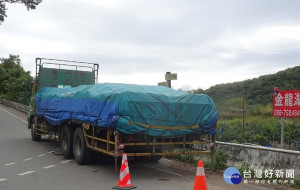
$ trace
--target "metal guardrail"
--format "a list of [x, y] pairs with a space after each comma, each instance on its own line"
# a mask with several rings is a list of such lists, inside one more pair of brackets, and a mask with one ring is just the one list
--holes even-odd
[[253, 145], [249, 145], [241, 144], [232, 143], [216, 141], [216, 145], [221, 144], [219, 145], [224, 145], [235, 146], [247, 148], [257, 149], [270, 151], [277, 152], [285, 153], [294, 154], [300, 155], [300, 151], [287, 150], [274, 148], [269, 148], [258, 145], [257, 146]]

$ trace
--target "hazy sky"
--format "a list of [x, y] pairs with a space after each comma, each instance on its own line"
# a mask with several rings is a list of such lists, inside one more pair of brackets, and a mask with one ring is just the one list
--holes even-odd
[[44, 0], [35, 10], [27, 11], [26, 7], [18, 4], [8, 5], [7, 18], [0, 27], [0, 57], [7, 57], [11, 54], [20, 55], [24, 69], [35, 73], [35, 57], [42, 57], [100, 63], [99, 82], [106, 82], [144, 84], [156, 85], [164, 80], [164, 75], [167, 70], [178, 74], [178, 80], [172, 82], [173, 88], [192, 89], [202, 88], [206, 89], [216, 84], [245, 80], [267, 74], [271, 74], [283, 69], [299, 65], [300, 61], [300, 1], [284, 0], [157, 0], [54, 0]]

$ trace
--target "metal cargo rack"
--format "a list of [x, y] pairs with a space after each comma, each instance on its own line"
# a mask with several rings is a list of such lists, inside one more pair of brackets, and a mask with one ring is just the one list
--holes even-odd
[[90, 84], [94, 84], [98, 82], [98, 76], [99, 64], [93, 63], [74, 61], [54, 59], [42, 58], [36, 58], [36, 74], [35, 79], [36, 81], [34, 89], [38, 90], [43, 87], [47, 87], [51, 86], [56, 88], [58, 84], [67, 85], [74, 87], [76, 86]]
[[[122, 156], [123, 152], [126, 152], [127, 156], [132, 157], [158, 157], [165, 156], [188, 155], [200, 155], [202, 154], [211, 155], [211, 160], [213, 163], [213, 155], [215, 152], [215, 147], [216, 135], [196, 134], [170, 138], [168, 137], [151, 137], [144, 134], [136, 135], [121, 135], [117, 134], [115, 130], [111, 129], [107, 130], [107, 128], [102, 129], [98, 127], [92, 126], [86, 123], [82, 123], [82, 129], [84, 134], [87, 147], [95, 151], [100, 152], [113, 157], [117, 158]], [[169, 150], [164, 150], [163, 146], [164, 147], [170, 147]]]

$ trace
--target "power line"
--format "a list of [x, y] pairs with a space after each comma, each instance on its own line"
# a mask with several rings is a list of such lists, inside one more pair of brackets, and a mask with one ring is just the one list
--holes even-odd
[[[161, 25], [151, 22], [142, 22], [139, 20], [97, 7], [98, 12], [96, 12], [94, 8], [87, 10], [83, 9], [80, 7], [76, 6], [76, 3], [68, 4], [52, 3], [56, 9], [51, 9], [40, 7], [40, 13], [52, 17], [56, 17], [59, 21], [63, 21], [68, 24], [79, 24], [84, 27], [76, 27], [76, 29], [71, 28], [72, 30], [85, 31], [89, 31], [90, 28], [115, 34], [120, 40], [120, 38], [128, 40], [128, 38], [146, 44], [156, 44], [163, 45], [170, 48], [179, 48], [185, 54], [192, 55], [198, 57], [205, 55], [213, 55], [215, 58], [217, 54], [216, 52], [220, 53], [220, 52], [236, 54], [243, 54], [244, 61], [253, 61], [258, 59], [262, 61], [282, 61], [286, 60], [286, 56], [280, 55], [281, 51], [269, 50], [272, 57], [258, 54], [257, 52], [264, 47], [253, 48], [249, 51], [241, 48], [234, 48], [226, 44], [226, 40], [223, 40], [222, 45], [224, 47], [218, 46], [214, 46], [206, 44], [201, 45], [202, 41], [209, 41], [214, 38], [213, 36], [209, 37], [209, 36], [200, 35], [197, 37], [187, 34], [183, 36], [176, 34], [174, 36], [180, 36], [180, 40], [170, 36], [171, 32], [175, 33], [179, 29], [175, 27], [161, 27]], [[298, 43], [294, 43], [294, 48], [298, 49]], [[296, 60], [299, 59], [299, 56], [295, 56]], [[286, 51], [290, 49], [282, 49]]]

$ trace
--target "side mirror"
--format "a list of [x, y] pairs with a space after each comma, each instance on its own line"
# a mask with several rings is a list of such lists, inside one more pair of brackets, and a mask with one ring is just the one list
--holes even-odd
[[34, 80], [30, 82], [31, 89], [32, 89], [34, 84]]
[[27, 88], [26, 82], [22, 82], [23, 90], [25, 91], [29, 90]]
[[28, 101], [29, 100], [31, 95], [32, 83], [31, 83], [29, 87], [29, 84], [28, 86], [26, 82], [22, 82], [23, 91], [26, 92], [27, 96]]

